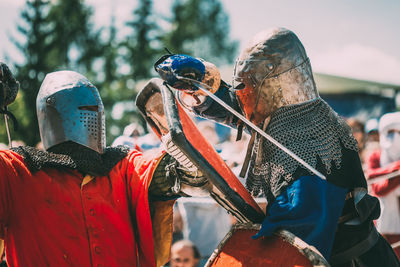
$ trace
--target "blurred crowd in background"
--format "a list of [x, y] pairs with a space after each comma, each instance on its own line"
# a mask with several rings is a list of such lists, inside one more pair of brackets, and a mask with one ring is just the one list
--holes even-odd
[[[125, 145], [149, 154], [160, 149], [160, 141], [151, 129], [138, 122], [125, 125], [135, 116], [132, 99], [140, 86], [140, 82], [154, 76], [153, 63], [163, 54], [166, 46], [170, 51], [201, 57], [216, 63], [220, 66], [233, 64], [240, 42], [230, 35], [230, 25], [245, 40], [255, 29], [242, 22], [243, 18], [256, 12], [253, 5], [234, 4], [230, 2], [229, 11], [237, 5], [238, 15], [231, 20], [240, 22], [232, 25], [221, 1], [206, 0], [174, 1], [170, 6], [168, 1], [157, 1], [142, 0], [124, 5], [119, 1], [110, 1], [110, 7], [99, 1], [17, 1], [21, 7], [17, 21], [4, 16], [3, 25], [9, 24], [17, 30], [9, 35], [15, 49], [2, 52], [7, 63], [12, 64], [21, 86], [21, 92], [12, 109], [20, 120], [20, 131], [14, 133], [13, 137], [24, 139], [27, 144], [32, 146], [40, 139], [34, 110], [37, 92], [46, 73], [62, 69], [74, 69], [86, 73], [100, 91], [107, 114], [107, 136], [118, 137], [112, 142], [112, 146]], [[171, 250], [170, 266], [181, 267], [202, 266], [236, 220], [210, 198], [182, 198], [177, 200], [174, 210], [174, 244]], [[329, 58], [324, 57], [319, 61], [331, 67], [336, 65], [342, 74], [351, 75], [348, 71], [360, 71], [365, 58], [372, 59], [375, 50], [378, 59], [389, 59], [389, 64], [372, 64], [368, 60], [367, 74], [371, 78], [370, 73], [395, 77], [391, 71], [398, 69], [394, 58], [381, 52], [365, 40], [394, 46], [393, 50], [398, 50], [393, 39], [397, 30], [390, 15], [382, 9], [378, 13], [376, 8], [387, 8], [393, 11], [392, 5], [374, 5], [362, 3], [362, 8], [346, 9], [338, 3], [337, 10], [350, 12], [341, 12], [342, 19], [358, 31], [356, 35], [351, 31], [337, 30], [341, 37], [347, 38], [351, 48], [344, 67], [342, 58], [328, 50]], [[400, 169], [396, 164], [400, 159], [400, 117], [397, 112], [365, 121], [351, 117], [346, 120], [359, 144], [359, 151], [367, 179], [370, 172], [384, 168]], [[303, 16], [303, 20], [308, 18], [310, 23], [319, 22], [320, 33], [327, 33], [322, 40], [314, 27], [309, 27], [309, 23], [300, 23], [294, 14], [300, 6], [276, 1], [265, 3], [270, 10], [281, 9], [293, 12], [274, 12], [266, 19], [261, 15], [262, 23], [256, 19], [248, 21], [264, 27], [268, 24], [282, 24], [281, 19], [287, 17], [284, 23], [299, 29], [310, 44], [320, 44], [339, 43], [335, 31], [321, 31], [326, 28], [343, 27], [330, 16], [335, 16], [336, 12], [326, 12], [326, 3], [314, 3], [314, 9], [306, 7], [303, 11], [319, 16]], [[381, 199], [382, 215], [377, 225], [380, 232], [395, 246], [400, 240], [400, 176], [369, 184], [370, 192]], [[249, 136], [244, 134], [240, 141], [236, 141], [236, 131], [206, 120], [196, 120], [199, 129], [235, 174], [239, 175], [246, 152]], [[361, 98], [359, 94], [345, 94], [336, 102], [336, 94], [329, 104], [336, 110], [332, 103], [338, 103], [345, 109], [358, 110], [370, 107], [379, 102], [385, 104], [382, 99], [377, 101], [377, 94]], [[373, 32], [371, 26], [378, 27], [375, 32], [376, 38], [352, 39], [363, 34]], [[391, 41], [377, 42], [383, 33], [389, 33]], [[93, 4], [98, 9], [110, 9], [110, 17], [94, 10]], [[102, 28], [92, 22], [94, 18], [102, 22], [110, 21]], [[16, 13], [8, 9], [14, 5], [5, 3], [4, 14]], [[359, 54], [362, 61], [354, 67], [351, 63]], [[12, 147], [26, 145], [23, 141], [13, 140]], [[259, 198], [257, 202], [265, 208], [265, 198]], [[6, 140], [4, 131], [0, 131], [1, 141]], [[9, 148], [8, 144], [0, 144], [0, 150]], [[368, 116], [374, 116], [369, 108], [364, 113]], [[338, 45], [337, 49], [342, 54], [346, 50]], [[381, 23], [388, 23], [394, 27], [383, 27]], [[15, 48], [21, 59], [16, 61]], [[119, 9], [125, 9], [124, 16], [119, 13]], [[369, 30], [360, 31], [361, 24]], [[364, 44], [353, 49], [355, 43]], [[41, 142], [35, 146], [43, 150]], [[376, 14], [385, 18], [376, 20]], [[369, 85], [375, 88], [377, 82]], [[359, 88], [368, 86], [362, 83]], [[367, 8], [371, 9], [371, 13], [366, 12]], [[238, 178], [243, 184], [245, 179]], [[124, 113], [115, 112], [124, 109]]]
[[[169, 266], [176, 267], [182, 267], [203, 266], [236, 221], [234, 217], [228, 213], [211, 198], [182, 198], [177, 200], [174, 209], [174, 233]], [[400, 112], [384, 114], [381, 118], [372, 118], [364, 123], [354, 118], [346, 118], [346, 122], [350, 126], [359, 146], [359, 153], [367, 179], [371, 170], [382, 168], [389, 164], [396, 164], [400, 159]], [[374, 183], [370, 181], [369, 189], [372, 194], [380, 198], [382, 209], [382, 215], [376, 223], [379, 231], [387, 238], [392, 245], [397, 246], [396, 253], [400, 255], [399, 245], [400, 237], [400, 176]], [[214, 147], [221, 157], [234, 172], [238, 176], [245, 156], [249, 136], [245, 133], [240, 141], [236, 141], [236, 131], [208, 120], [194, 119], [199, 130]], [[146, 128], [139, 123], [135, 122], [125, 126], [122, 135], [118, 137], [112, 142], [112, 146], [124, 145], [141, 151], [145, 154], [151, 154], [160, 149], [162, 143], [150, 127]], [[265, 208], [266, 204], [264, 198], [257, 198], [259, 205]], [[15, 140], [11, 145], [20, 146], [25, 143]], [[0, 143], [0, 149], [7, 149], [8, 145]], [[237, 177], [244, 185], [245, 179]], [[36, 148], [42, 148], [42, 144], [38, 143]], [[383, 154], [388, 156], [382, 159]]]

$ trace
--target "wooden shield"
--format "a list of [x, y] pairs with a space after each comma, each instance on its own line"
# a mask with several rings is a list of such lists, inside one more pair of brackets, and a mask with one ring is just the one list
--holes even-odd
[[218, 247], [211, 256], [205, 266], [210, 267], [260, 267], [271, 266], [300, 267], [323, 266], [330, 266], [324, 258], [314, 247], [310, 246], [300, 239], [288, 231], [284, 230], [279, 231], [273, 237], [262, 237], [255, 240], [251, 239], [259, 230], [261, 225], [249, 224], [236, 224], [220, 243]]
[[162, 79], [154, 78], [150, 80], [139, 94], [135, 103], [146, 120], [159, 137], [170, 132], [173, 142], [209, 180], [213, 184], [213, 188], [210, 194], [218, 203], [230, 212], [241, 222], [248, 222], [261, 223], [265, 215], [257, 204], [229, 167], [225, 163], [213, 147], [200, 132], [193, 121], [178, 102], [170, 88], [164, 85]]

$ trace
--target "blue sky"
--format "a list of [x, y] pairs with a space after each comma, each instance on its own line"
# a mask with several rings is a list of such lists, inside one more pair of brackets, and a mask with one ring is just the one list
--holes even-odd
[[[297, 1], [281, 0], [277, 1], [255, 0], [222, 0], [225, 9], [230, 17], [231, 25], [231, 36], [235, 39], [239, 40], [242, 47], [259, 31], [276, 26], [285, 27], [295, 32], [303, 43], [310, 58], [314, 71], [380, 82], [400, 84], [400, 16], [400, 0], [394, 0], [330, 0], [323, 1], [319, 0]], [[26, 1], [20, 0], [0, 0], [0, 58], [7, 53], [12, 60], [18, 61], [21, 57], [7, 38], [9, 34], [16, 36], [16, 24], [21, 9]], [[87, 3], [95, 7], [95, 25], [100, 26], [109, 25], [110, 15], [113, 11], [117, 17], [117, 25], [122, 26], [124, 21], [130, 17], [136, 1], [128, 0], [86, 0]], [[169, 9], [171, 0], [154, 0], [156, 11], [163, 12]]]

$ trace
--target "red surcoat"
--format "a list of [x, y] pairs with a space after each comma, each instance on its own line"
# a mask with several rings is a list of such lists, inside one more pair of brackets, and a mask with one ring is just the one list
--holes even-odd
[[[156, 259], [161, 252], [153, 240], [153, 236], [160, 237], [160, 235], [153, 232], [147, 193], [153, 172], [160, 158], [146, 160], [139, 151], [133, 150], [111, 170], [108, 176], [94, 177], [89, 176], [83, 177], [77, 170], [48, 168], [32, 173], [28, 169], [21, 156], [11, 151], [0, 151], [0, 238], [5, 239], [6, 255], [9, 266], [147, 266], [155, 266], [160, 259]], [[158, 208], [165, 224], [172, 222], [171, 203], [167, 203], [166, 212]]]

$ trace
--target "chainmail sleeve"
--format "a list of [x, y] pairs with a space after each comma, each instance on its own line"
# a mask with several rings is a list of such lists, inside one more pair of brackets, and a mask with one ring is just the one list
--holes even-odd
[[[266, 132], [276, 140], [300, 157], [313, 167], [316, 168], [319, 161], [322, 169], [322, 173], [330, 174], [334, 168], [336, 170], [341, 169], [343, 161], [343, 149], [347, 151], [353, 151], [356, 155], [358, 150], [357, 143], [352, 134], [350, 128], [340, 116], [335, 112], [331, 108], [324, 100], [319, 98], [304, 103], [282, 107], [272, 114], [271, 119], [267, 127]], [[258, 134], [254, 145], [247, 175], [246, 185], [248, 189], [253, 195], [258, 195], [262, 190], [270, 202], [277, 196], [289, 185], [298, 178], [295, 173], [300, 168], [302, 168], [301, 164], [277, 147], [262, 138]]]

